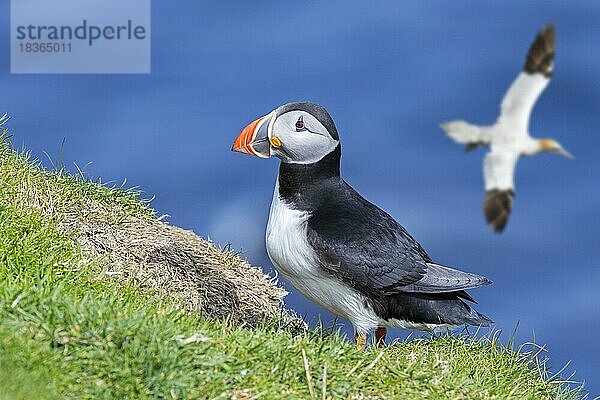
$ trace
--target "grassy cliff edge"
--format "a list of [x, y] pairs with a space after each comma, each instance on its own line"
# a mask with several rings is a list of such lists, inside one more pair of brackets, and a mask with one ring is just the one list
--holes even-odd
[[[25, 154], [13, 150], [4, 137], [0, 139], [0, 349], [0, 399], [118, 398], [123, 399], [162, 398], [166, 399], [343, 398], [363, 399], [378, 398], [523, 399], [578, 398], [580, 392], [569, 389], [548, 372], [536, 346], [515, 350], [500, 345], [494, 335], [478, 339], [468, 336], [443, 336], [394, 344], [382, 351], [373, 347], [361, 352], [339, 335], [305, 331], [296, 317], [279, 307], [285, 293], [260, 272], [231, 252], [222, 250], [192, 234], [158, 221], [149, 205], [139, 200], [137, 192], [107, 187], [63, 172], [47, 172]], [[221, 293], [234, 293], [226, 298]]]

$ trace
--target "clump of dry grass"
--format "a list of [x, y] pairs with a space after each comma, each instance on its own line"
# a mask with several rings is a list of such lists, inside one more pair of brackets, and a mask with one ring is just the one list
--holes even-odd
[[115, 227], [107, 223], [74, 221], [67, 225], [78, 232], [77, 237], [83, 251], [90, 258], [103, 260], [101, 264], [105, 266], [105, 274], [125, 282], [134, 279], [143, 287], [177, 299], [186, 310], [199, 312], [211, 318], [227, 318], [238, 323], [255, 326], [262, 320], [278, 318], [285, 315], [280, 308], [284, 297], [287, 293], [260, 270], [252, 266], [230, 251], [224, 251], [189, 231], [147, 218], [132, 217]]

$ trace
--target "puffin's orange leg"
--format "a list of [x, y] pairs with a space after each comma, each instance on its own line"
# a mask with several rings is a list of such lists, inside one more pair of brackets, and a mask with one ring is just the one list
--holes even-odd
[[354, 337], [356, 342], [356, 347], [360, 349], [364, 349], [366, 342], [367, 337], [366, 334], [360, 334], [357, 332], [356, 332]]
[[385, 342], [387, 331], [386, 327], [378, 327], [375, 332], [375, 342], [377, 346], [381, 348], [385, 346]]

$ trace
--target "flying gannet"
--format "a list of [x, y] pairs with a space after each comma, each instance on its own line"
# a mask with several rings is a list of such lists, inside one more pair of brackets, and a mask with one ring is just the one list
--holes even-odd
[[514, 185], [514, 173], [517, 161], [521, 155], [530, 156], [542, 152], [554, 152], [568, 158], [574, 158], [572, 154], [566, 151], [555, 139], [536, 139], [531, 137], [528, 130], [529, 120], [532, 109], [538, 98], [549, 82], [552, 75], [555, 50], [554, 25], [547, 25], [537, 35], [529, 49], [524, 67], [506, 93], [502, 101], [500, 115], [493, 126], [478, 126], [459, 120], [444, 123], [440, 126], [453, 140], [461, 144], [466, 144], [465, 151], [469, 151], [481, 146], [488, 146], [490, 150], [485, 157], [483, 167], [486, 191], [483, 206], [484, 214], [487, 222], [495, 232], [502, 232], [508, 220], [515, 194]]

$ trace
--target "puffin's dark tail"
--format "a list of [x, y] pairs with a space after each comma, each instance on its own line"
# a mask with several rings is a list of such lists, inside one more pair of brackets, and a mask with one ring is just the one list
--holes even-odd
[[492, 320], [488, 317], [487, 316], [480, 313], [475, 310], [471, 309], [474, 317], [470, 317], [466, 323], [465, 321], [466, 324], [475, 326], [488, 327], [490, 326], [495, 322]]
[[485, 327], [491, 326], [493, 322], [490, 318], [476, 311], [460, 298], [471, 300], [473, 299], [465, 292], [460, 292], [436, 293], [403, 293], [387, 297], [388, 303], [387, 317], [422, 324], [457, 325], [469, 325]]

